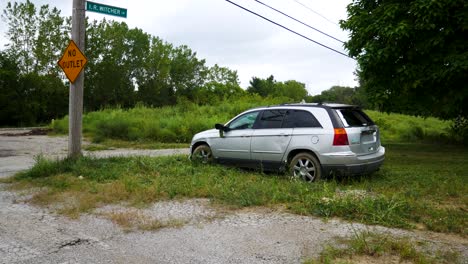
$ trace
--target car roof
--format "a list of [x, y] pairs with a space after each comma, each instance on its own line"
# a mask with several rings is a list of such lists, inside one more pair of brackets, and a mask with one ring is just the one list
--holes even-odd
[[250, 109], [248, 110], [259, 109], [265, 109], [275, 107], [312, 107], [328, 109], [352, 108], [356, 109], [360, 109], [360, 107], [355, 105], [342, 104], [338, 103], [288, 103], [284, 103], [286, 104], [273, 105], [258, 107]]

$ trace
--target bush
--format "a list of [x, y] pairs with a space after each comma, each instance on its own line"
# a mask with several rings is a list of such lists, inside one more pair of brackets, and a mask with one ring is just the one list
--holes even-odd
[[[254, 107], [272, 105], [288, 102], [289, 98], [262, 98], [256, 95], [249, 95], [233, 100], [225, 100], [213, 105], [205, 105], [201, 106], [185, 101], [178, 105], [155, 108], [146, 107], [140, 104], [134, 108], [126, 110], [122, 109], [106, 109], [85, 114], [83, 118], [83, 130], [86, 135], [91, 137], [94, 142], [99, 142], [105, 139], [117, 139], [131, 141], [153, 141], [169, 143], [180, 142], [189, 142], [194, 134], [204, 130], [213, 128], [215, 123], [224, 123], [243, 111]], [[426, 118], [395, 114], [391, 114], [372, 111], [366, 111], [380, 128], [383, 143], [399, 141], [417, 141], [444, 142], [464, 139], [467, 132], [466, 125], [461, 121], [450, 129], [450, 122], [432, 118]], [[50, 126], [56, 133], [68, 133], [68, 117], [62, 119], [53, 121]]]

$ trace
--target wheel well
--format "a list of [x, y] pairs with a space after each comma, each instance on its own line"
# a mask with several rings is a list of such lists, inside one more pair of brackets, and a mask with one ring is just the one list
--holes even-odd
[[198, 146], [203, 145], [208, 145], [209, 147], [208, 143], [204, 142], [205, 141], [202, 141], [195, 143], [192, 148], [192, 154], [193, 152]]
[[296, 150], [292, 150], [288, 155], [287, 159], [287, 163], [288, 165], [295, 155], [296, 155], [303, 152], [308, 153], [312, 155], [320, 162], [320, 161], [317, 155], [312, 151], [308, 149], [294, 149]]

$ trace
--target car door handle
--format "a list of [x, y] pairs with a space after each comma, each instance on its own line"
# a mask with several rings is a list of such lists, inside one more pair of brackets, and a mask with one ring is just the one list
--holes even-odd
[[286, 137], [290, 135], [288, 134], [286, 134], [282, 133], [278, 136], [285, 136]]
[[247, 137], [247, 138], [251, 136], [249, 135], [241, 135], [241, 137]]

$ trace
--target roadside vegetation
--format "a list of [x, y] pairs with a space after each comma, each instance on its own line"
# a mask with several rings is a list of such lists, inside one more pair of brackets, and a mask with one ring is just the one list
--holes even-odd
[[110, 150], [118, 148], [146, 149], [169, 149], [184, 148], [188, 148], [190, 144], [188, 143], [167, 143], [144, 140], [128, 141], [124, 140], [112, 139], [105, 139], [105, 140], [89, 144], [84, 146], [84, 150], [89, 151], [95, 151]]
[[185, 156], [161, 157], [156, 158], [144, 157], [98, 159], [85, 157], [75, 160], [52, 161], [40, 158], [32, 169], [18, 174], [7, 181], [13, 183], [12, 188], [23, 190], [38, 187], [31, 199], [33, 203], [54, 208], [60, 213], [76, 218], [82, 213], [92, 212], [96, 208], [106, 204], [122, 203], [137, 207], [168, 199], [209, 198], [213, 203], [232, 208], [255, 206], [279, 207], [300, 215], [313, 215], [328, 218], [338, 217], [348, 220], [391, 227], [428, 230], [451, 233], [466, 237], [468, 233], [466, 218], [468, 203], [466, 178], [468, 151], [460, 147], [417, 143], [393, 143], [387, 145], [387, 156], [386, 163], [380, 171], [372, 175], [355, 178], [340, 178], [326, 179], [310, 184], [297, 180], [293, 180], [285, 175], [267, 174], [215, 165], [192, 164]]
[[[188, 102], [174, 106], [168, 106], [157, 108], [151, 108], [140, 105], [131, 109], [106, 109], [85, 114], [83, 118], [83, 131], [93, 142], [115, 147], [124, 146], [147, 148], [157, 147], [155, 142], [164, 143], [189, 143], [194, 134], [204, 130], [213, 128], [215, 123], [224, 123], [243, 111], [253, 107], [261, 106], [274, 105], [282, 103], [291, 102], [291, 99], [283, 97], [269, 98], [263, 98], [257, 95], [253, 95], [230, 100], [221, 101], [212, 105], [198, 105]], [[451, 122], [431, 117], [427, 118], [373, 111], [366, 111], [370, 116], [381, 128], [381, 137], [383, 142], [412, 142], [417, 141], [442, 143], [459, 141], [457, 135], [450, 128]], [[50, 126], [56, 134], [64, 134], [68, 133], [68, 118], [52, 121]]]
[[424, 242], [417, 242], [407, 237], [398, 237], [388, 234], [375, 233], [367, 231], [355, 231], [352, 237], [347, 239], [341, 239], [339, 248], [335, 245], [327, 245], [318, 258], [307, 260], [303, 264], [328, 263], [418, 263], [422, 264], [439, 263], [451, 264], [456, 263], [461, 263], [458, 253], [451, 251], [437, 251], [435, 254], [430, 252]]

